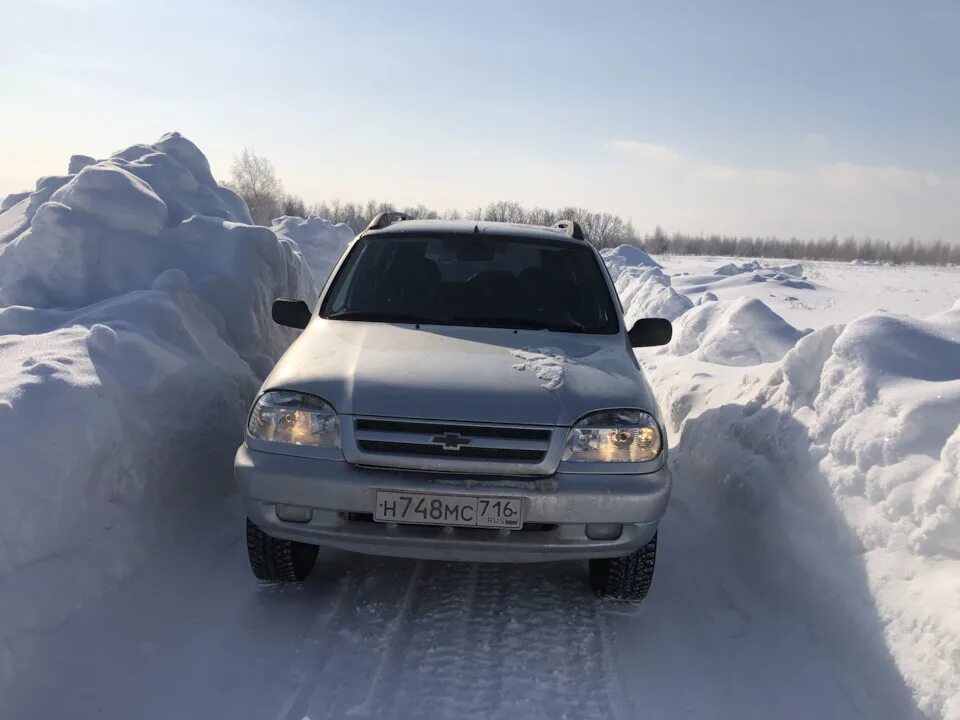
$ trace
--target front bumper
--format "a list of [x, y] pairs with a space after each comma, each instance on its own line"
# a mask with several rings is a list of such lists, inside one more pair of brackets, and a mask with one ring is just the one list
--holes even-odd
[[[427, 559], [501, 562], [521, 562], [622, 556], [646, 544], [652, 537], [665, 510], [672, 485], [667, 466], [653, 473], [624, 475], [561, 473], [542, 478], [417, 472], [361, 467], [341, 461], [283, 455], [253, 450], [243, 444], [235, 458], [235, 478], [248, 515], [255, 524], [274, 537], [370, 554]], [[473, 495], [484, 494], [522, 498], [525, 528], [513, 531], [379, 523], [371, 521], [377, 490]], [[313, 512], [309, 523], [286, 522], [277, 516], [277, 504], [310, 507]], [[587, 524], [622, 524], [621, 534], [613, 540], [594, 540], [586, 535]]]

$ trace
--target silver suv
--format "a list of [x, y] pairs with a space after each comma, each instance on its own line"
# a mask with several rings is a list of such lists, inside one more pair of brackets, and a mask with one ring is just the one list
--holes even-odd
[[303, 330], [265, 381], [248, 417], [245, 439], [235, 458], [235, 477], [247, 511], [247, 545], [254, 575], [268, 582], [297, 582], [309, 575], [321, 546], [381, 555], [445, 560], [507, 562], [589, 559], [591, 583], [601, 596], [628, 601], [642, 600], [651, 584], [659, 523], [672, 489], [664, 427], [656, 402], [634, 356], [634, 347], [666, 344], [672, 335], [669, 321], [649, 317], [626, 329], [617, 295], [601, 259], [574, 222], [562, 221], [552, 228], [481, 222], [417, 221], [392, 213], [379, 216], [353, 240], [325, 285], [314, 311], [302, 300], [278, 299], [273, 306], [273, 321]]

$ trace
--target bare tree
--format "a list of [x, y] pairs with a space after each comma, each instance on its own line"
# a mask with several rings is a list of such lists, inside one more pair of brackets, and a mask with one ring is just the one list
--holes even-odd
[[411, 219], [436, 219], [440, 216], [436, 211], [429, 208], [422, 204], [418, 204], [417, 206], [406, 207], [401, 211]]
[[527, 220], [530, 224], [536, 225], [550, 226], [558, 219], [553, 211], [540, 207], [535, 207], [526, 212]]
[[527, 223], [526, 214], [522, 206], [518, 202], [512, 201], [498, 201], [489, 205], [484, 212], [483, 219], [489, 221], [503, 222], [522, 223]]
[[283, 197], [282, 185], [276, 176], [272, 163], [265, 156], [260, 156], [245, 148], [239, 156], [235, 156], [231, 171], [231, 179], [226, 185], [237, 193], [246, 203], [255, 224], [269, 226], [272, 220], [280, 214]]

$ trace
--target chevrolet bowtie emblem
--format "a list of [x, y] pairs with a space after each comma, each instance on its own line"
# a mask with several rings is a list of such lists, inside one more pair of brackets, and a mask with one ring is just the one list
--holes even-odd
[[471, 443], [471, 439], [462, 436], [457, 433], [448, 432], [444, 434], [433, 437], [430, 442], [442, 445], [445, 450], [457, 450]]

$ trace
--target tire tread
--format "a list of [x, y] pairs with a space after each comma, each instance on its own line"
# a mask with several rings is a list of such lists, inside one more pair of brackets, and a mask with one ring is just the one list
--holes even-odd
[[252, 572], [260, 580], [273, 583], [288, 583], [301, 582], [309, 576], [318, 553], [318, 547], [309, 544], [274, 538], [266, 533], [247, 518], [246, 535], [248, 556]]
[[626, 556], [615, 558], [594, 559], [590, 561], [590, 569], [591, 583], [595, 592], [602, 598], [622, 602], [640, 602], [646, 597], [651, 587], [655, 566], [657, 542], [656, 532], [649, 542], [641, 548]]

